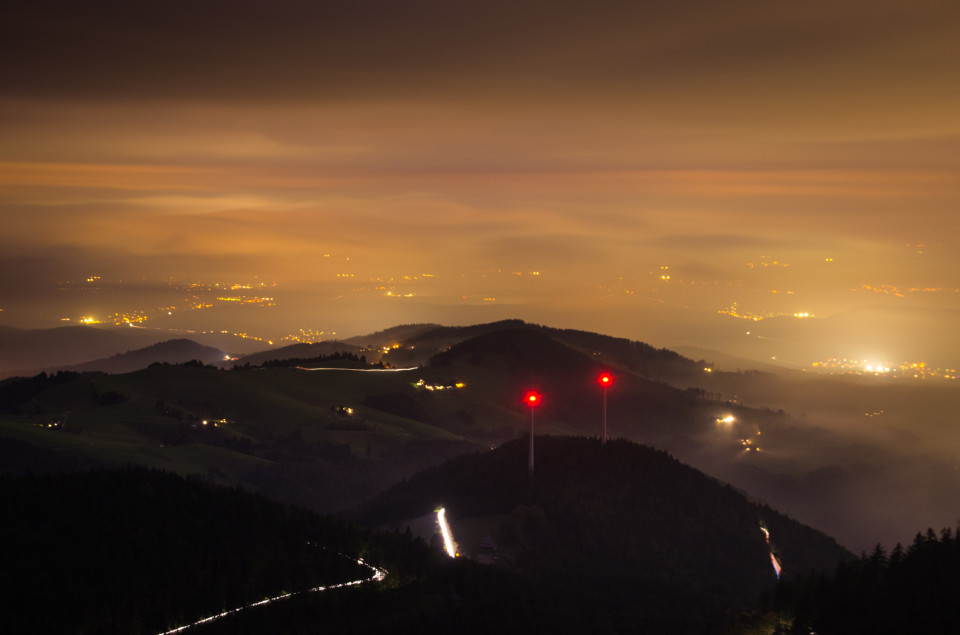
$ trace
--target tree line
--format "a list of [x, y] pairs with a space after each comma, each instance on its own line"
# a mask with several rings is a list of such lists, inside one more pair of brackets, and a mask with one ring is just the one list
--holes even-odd
[[286, 505], [240, 490], [214, 486], [201, 480], [137, 468], [56, 475], [0, 476], [0, 499], [3, 508], [0, 541], [4, 548], [4, 565], [0, 570], [0, 592], [5, 601], [4, 631], [21, 633], [155, 633], [276, 594], [369, 577], [369, 570], [336, 552], [369, 558], [408, 575], [427, 547], [401, 535], [384, 537], [336, 519]]
[[908, 633], [943, 634], [960, 632], [960, 605], [956, 602], [960, 594], [960, 530], [943, 529], [939, 535], [932, 528], [917, 534], [912, 544], [905, 548], [899, 542], [889, 553], [879, 544], [871, 552], [838, 566], [833, 576], [820, 575], [780, 587], [777, 597], [777, 609], [792, 616], [792, 624], [781, 631], [790, 633], [897, 634]]

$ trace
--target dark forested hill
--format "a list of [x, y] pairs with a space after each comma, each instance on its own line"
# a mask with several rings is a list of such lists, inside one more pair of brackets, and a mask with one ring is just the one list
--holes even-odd
[[688, 378], [702, 370], [702, 365], [669, 350], [656, 348], [644, 343], [580, 330], [552, 328], [514, 319], [468, 326], [444, 326], [429, 324], [399, 326], [369, 335], [350, 338], [345, 342], [370, 349], [387, 349], [384, 360], [398, 365], [423, 364], [433, 356], [477, 337], [482, 343], [486, 336], [505, 331], [524, 331], [531, 337], [545, 336], [569, 346], [594, 359], [658, 380]]
[[[532, 479], [527, 472], [527, 441], [512, 441], [493, 451], [460, 457], [393, 487], [356, 513], [365, 523], [402, 525], [438, 506], [445, 506], [462, 553], [490, 558], [489, 544], [496, 544], [495, 558], [504, 566], [530, 576], [560, 594], [572, 589], [596, 601], [602, 610], [671, 621], [682, 616], [705, 623], [720, 619], [728, 610], [748, 608], [762, 592], [772, 590], [778, 578], [769, 559], [772, 548], [789, 578], [815, 570], [832, 570], [840, 560], [853, 557], [831, 539], [768, 508], [751, 503], [739, 493], [657, 450], [618, 439], [603, 446], [595, 439], [560, 437], [536, 438], [536, 471]], [[769, 544], [761, 527], [770, 532]]]
[[209, 346], [204, 346], [188, 339], [181, 338], [157, 343], [144, 348], [125, 352], [106, 358], [87, 362], [78, 365], [63, 367], [63, 370], [85, 372], [126, 373], [145, 368], [154, 363], [182, 363], [194, 360], [207, 364], [217, 364], [223, 362], [224, 352]]
[[[0, 570], [0, 593], [4, 599], [4, 632], [17, 633], [155, 633], [267, 597], [371, 576], [369, 570], [337, 552], [356, 556], [371, 550], [370, 535], [342, 522], [288, 507], [261, 497], [155, 471], [132, 469], [52, 476], [0, 477], [0, 541], [5, 561]], [[419, 549], [410, 541], [393, 545], [388, 555], [374, 547], [378, 558]]]
[[[820, 379], [773, 386], [770, 379], [753, 373], [727, 374], [669, 351], [620, 338], [511, 320], [472, 326], [446, 327], [428, 324], [399, 327], [351, 343], [359, 347], [350, 353], [335, 342], [268, 351], [261, 360], [280, 359], [277, 364], [202, 365], [187, 363], [154, 366], [123, 374], [61, 372], [0, 381], [0, 436], [32, 448], [41, 466], [22, 460], [0, 464], [0, 471], [38, 471], [58, 462], [74, 467], [135, 464], [205, 477], [327, 512], [348, 509], [400, 479], [462, 452], [497, 446], [526, 432], [530, 415], [521, 398], [533, 387], [544, 396], [536, 411], [537, 434], [599, 436], [604, 415], [608, 434], [664, 449], [683, 461], [837, 537], [844, 544], [867, 549], [908, 523], [906, 537], [913, 535], [913, 517], [931, 512], [943, 516], [960, 485], [949, 478], [955, 461], [931, 463], [911, 440], [915, 413], [908, 396], [893, 388], [854, 393], [839, 384], [820, 392]], [[912, 453], [898, 463], [894, 453], [852, 437], [846, 428], [828, 426], [827, 408], [844, 411], [854, 425], [879, 439], [898, 439], [897, 450]], [[925, 391], [921, 395], [937, 399], [938, 425], [947, 431], [956, 399]], [[790, 394], [793, 406], [778, 409], [778, 399], [756, 399], [768, 387], [773, 395]], [[614, 379], [608, 391], [596, 384], [599, 371], [609, 371]], [[924, 497], [910, 494], [923, 486]], [[884, 413], [879, 420], [863, 413]], [[905, 503], [913, 515], [900, 511]]]
[[252, 366], [262, 365], [267, 362], [294, 359], [312, 359], [331, 355], [335, 353], [355, 353], [362, 352], [361, 348], [354, 345], [336, 341], [328, 342], [300, 343], [243, 356], [234, 363], [241, 365], [248, 364]]
[[0, 378], [55, 366], [62, 367], [105, 357], [149, 345], [164, 338], [160, 333], [138, 329], [101, 329], [88, 326], [73, 326], [50, 329], [23, 329], [0, 325]]
[[[595, 433], [600, 394], [594, 384], [597, 360], [519, 322], [460, 329], [479, 334], [435, 355], [428, 366], [396, 372], [350, 372], [357, 369], [377, 370], [350, 352], [306, 366], [341, 367], [338, 371], [311, 372], [281, 364], [258, 367], [243, 365], [229, 371], [194, 362], [152, 366], [126, 374], [60, 373], [0, 381], [0, 425], [0, 435], [55, 452], [79, 466], [137, 464], [208, 477], [327, 512], [353, 506], [397, 480], [459, 453], [498, 444], [522, 434], [526, 417], [519, 395], [532, 384], [540, 386], [547, 396], [542, 411], [548, 433]], [[621, 436], [630, 431], [687, 434], [692, 424], [705, 427], [713, 414], [696, 413], [696, 400], [687, 392], [623, 372], [611, 400], [611, 431]], [[285, 353], [315, 355], [326, 347], [302, 345]], [[15, 472], [32, 471], [17, 463]]]
[[960, 608], [956, 600], [960, 591], [960, 533], [945, 528], [939, 536], [930, 528], [924, 533], [917, 533], [913, 542], [905, 549], [898, 543], [889, 553], [878, 544], [870, 554], [840, 565], [832, 577], [815, 576], [785, 586], [778, 595], [781, 610], [792, 615], [792, 633], [897, 635], [903, 633], [960, 633]]

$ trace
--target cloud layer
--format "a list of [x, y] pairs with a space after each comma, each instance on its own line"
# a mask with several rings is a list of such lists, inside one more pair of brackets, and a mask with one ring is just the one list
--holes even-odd
[[[624, 292], [647, 293], [661, 266], [671, 267], [670, 281], [742, 290], [699, 295], [672, 293], [670, 301], [711, 311], [751, 293], [790, 292], [795, 310], [839, 311], [862, 301], [862, 287], [956, 289], [960, 150], [960, 49], [952, 29], [960, 12], [953, 3], [892, 1], [867, 3], [613, 2], [597, 6], [563, 2], [171, 2], [145, 7], [116, 2], [23, 2], [0, 24], [0, 211], [5, 225], [0, 244], [12, 266], [50, 253], [48, 266], [25, 269], [49, 276], [82, 275], [95, 266], [118, 277], [164, 278], [189, 269], [201, 277], [243, 270], [302, 285], [329, 274], [314, 267], [318, 255], [334, 253], [362, 276], [431, 272], [454, 280], [467, 271], [540, 271], [554, 280], [557, 306], [577, 301], [561, 289], [604, 288], [632, 279]], [[956, 295], [927, 294], [911, 304], [955, 307]]]

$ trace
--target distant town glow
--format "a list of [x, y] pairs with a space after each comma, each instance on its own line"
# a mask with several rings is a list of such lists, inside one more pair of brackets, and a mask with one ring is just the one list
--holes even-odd
[[[101, 324], [134, 324], [166, 333], [225, 331], [253, 342], [320, 341], [368, 334], [400, 324], [472, 324], [509, 318], [615, 335], [672, 349], [680, 342], [753, 360], [787, 359], [802, 366], [826, 357], [859, 357], [862, 345], [896, 347], [891, 359], [921, 359], [942, 369], [960, 366], [960, 340], [950, 329], [960, 308], [960, 226], [954, 220], [958, 206], [955, 98], [956, 64], [930, 64], [955, 46], [952, 2], [921, 8], [901, 0], [869, 16], [838, 3], [825, 15], [811, 4], [737, 3], [735, 29], [712, 8], [670, 2], [652, 12], [644, 3], [614, 3], [592, 12], [538, 0], [529, 11], [473, 15], [468, 2], [443, 11], [398, 11], [392, 2], [345, 3], [331, 20], [322, 3], [295, 2], [266, 26], [258, 10], [242, 3], [232, 7], [228, 29], [212, 9], [187, 20], [155, 20], [146, 6], [100, 16], [95, 6], [78, 17], [37, 3], [20, 3], [4, 22], [9, 47], [28, 41], [43, 55], [20, 55], [0, 80], [0, 211], [5, 221], [0, 246], [6, 276], [0, 277], [3, 327], [50, 328], [94, 316]], [[191, 64], [155, 45], [179, 41]], [[731, 335], [743, 320], [758, 330], [747, 339]], [[841, 55], [823, 42], [842, 42], [857, 54]], [[743, 64], [745, 51], [766, 63]]]

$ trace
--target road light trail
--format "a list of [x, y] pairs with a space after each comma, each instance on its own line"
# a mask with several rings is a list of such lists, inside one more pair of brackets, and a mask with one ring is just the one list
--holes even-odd
[[456, 547], [452, 537], [452, 533], [445, 517], [445, 508], [439, 508], [437, 511], [437, 521], [440, 527], [444, 543], [444, 547], [449, 557], [453, 558], [457, 557]]
[[[388, 571], [365, 562], [362, 558], [356, 558], [356, 563], [368, 569], [373, 573], [370, 577], [331, 585], [314, 587], [303, 591], [287, 593], [282, 594], [245, 605], [203, 618], [192, 623], [185, 625], [161, 633], [158, 635], [172, 635], [200, 625], [205, 624], [242, 611], [292, 597], [299, 594], [320, 592], [359, 585], [369, 582], [380, 582], [385, 579]], [[340, 556], [349, 560], [355, 559], [342, 553], [334, 552]]]
[[770, 554], [770, 558], [778, 580], [780, 579], [781, 571], [781, 566], [772, 551]]
[[361, 372], [406, 372], [416, 370], [418, 370], [418, 367], [402, 368], [377, 368], [367, 369], [345, 368], [330, 367], [314, 368], [309, 368], [298, 366], [295, 369], [306, 371], [338, 371]]
[[[781, 574], [781, 566], [775, 555], [774, 555], [772, 547], [770, 547], [770, 555], [771, 563], [779, 581]], [[770, 541], [770, 534], [769, 530], [762, 523], [760, 526], [761, 531], [764, 533], [767, 544], [769, 545]]]

